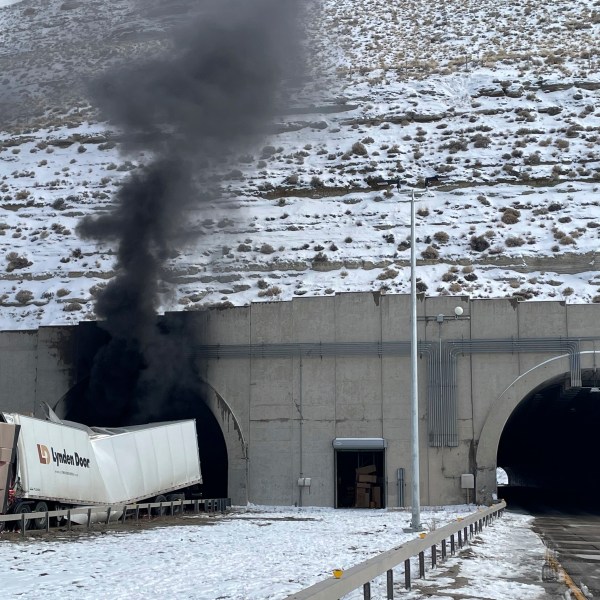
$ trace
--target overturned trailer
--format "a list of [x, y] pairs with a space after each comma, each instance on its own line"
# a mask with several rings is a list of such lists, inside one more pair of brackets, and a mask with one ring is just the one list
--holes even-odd
[[[156, 423], [126, 427], [90, 427], [77, 423], [61, 420], [50, 411], [47, 421], [15, 413], [0, 413], [0, 514], [40, 512], [78, 506], [119, 505], [142, 501], [159, 502], [197, 497], [202, 480], [195, 420]], [[41, 528], [46, 526], [45, 519], [33, 519], [34, 526]]]

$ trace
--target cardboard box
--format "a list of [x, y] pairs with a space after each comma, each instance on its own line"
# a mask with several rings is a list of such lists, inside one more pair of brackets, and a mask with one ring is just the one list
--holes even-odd
[[361, 489], [357, 489], [356, 494], [356, 504], [355, 502], [357, 508], [369, 508], [370, 504], [370, 497], [369, 490]]
[[374, 475], [362, 474], [358, 474], [357, 476], [357, 480], [358, 482], [367, 483], [377, 483], [377, 477]]
[[370, 489], [371, 487], [371, 483], [361, 482], [357, 482], [356, 487], [358, 489]]
[[381, 488], [378, 486], [373, 486], [371, 489], [371, 500], [374, 504], [376, 509], [381, 507]]
[[371, 474], [376, 472], [376, 466], [374, 465], [370, 465], [368, 466], [360, 467], [356, 469], [356, 473], [357, 475], [362, 474]]

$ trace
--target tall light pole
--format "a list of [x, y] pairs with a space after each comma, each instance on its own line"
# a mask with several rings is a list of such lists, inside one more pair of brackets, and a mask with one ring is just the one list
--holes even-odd
[[422, 528], [420, 521], [420, 475], [419, 452], [419, 414], [418, 391], [418, 367], [417, 310], [416, 283], [416, 247], [415, 224], [415, 192], [411, 189], [411, 312], [411, 422], [412, 450], [411, 454], [412, 462], [412, 509], [411, 530], [416, 531]]

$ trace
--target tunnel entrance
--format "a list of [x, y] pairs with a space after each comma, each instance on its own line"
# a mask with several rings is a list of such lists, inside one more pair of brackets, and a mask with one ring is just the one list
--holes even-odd
[[508, 484], [498, 486], [498, 496], [513, 505], [519, 505], [533, 511], [539, 511], [547, 509], [592, 511], [600, 514], [598, 498], [600, 491], [600, 461], [597, 457], [597, 439], [600, 422], [600, 373], [583, 371], [582, 376], [582, 387], [570, 388], [566, 379], [548, 382], [545, 386], [534, 391], [517, 406], [506, 423], [500, 439], [496, 464], [506, 472]]
[[[177, 389], [168, 400], [159, 405], [153, 405], [151, 422], [190, 419], [195, 419], [198, 441], [201, 469], [203, 479], [202, 494], [203, 498], [228, 498], [228, 457], [225, 439], [219, 423], [200, 394], [201, 386], [189, 385]], [[76, 342], [76, 383], [55, 407], [60, 417], [91, 426], [105, 426], [114, 427], [131, 425], [139, 423], [139, 419], [126, 410], [117, 410], [110, 402], [111, 398], [107, 397], [105, 402], [93, 401], [89, 392], [90, 374], [96, 354], [110, 339], [107, 333], [95, 323], [89, 322], [79, 324]], [[114, 373], [114, 378], [119, 377], [121, 373]]]

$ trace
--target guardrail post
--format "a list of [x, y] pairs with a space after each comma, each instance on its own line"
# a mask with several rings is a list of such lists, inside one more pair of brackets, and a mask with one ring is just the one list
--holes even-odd
[[170, 506], [170, 510], [171, 518], [174, 514], [174, 501], [171, 501]]
[[126, 519], [127, 511], [127, 507], [125, 504], [123, 508], [122, 520], [122, 524], [124, 524]]
[[462, 532], [460, 529], [458, 532], [458, 544], [459, 548], [462, 548], [463, 546], [462, 536]]
[[453, 555], [455, 552], [455, 537], [453, 533], [450, 537], [450, 544], [451, 554]]
[[431, 562], [432, 568], [436, 568], [437, 556], [437, 548], [435, 544], [431, 546]]
[[387, 600], [393, 600], [393, 571], [394, 570], [390, 569], [387, 572]]
[[184, 499], [181, 499], [181, 509], [180, 514], [181, 518], [183, 518], [185, 510], [185, 503]]
[[111, 508], [110, 505], [107, 509], [106, 524], [108, 525], [109, 523], [111, 511]]
[[411, 588], [411, 570], [410, 559], [406, 559], [404, 562], [405, 584], [405, 589], [410, 590]]
[[135, 518], [137, 524], [139, 521], [139, 513], [140, 509], [139, 504], [136, 504], [136, 511]]
[[194, 510], [195, 514], [199, 514], [199, 501], [200, 500], [196, 499], [194, 501]]
[[91, 524], [91, 517], [92, 509], [90, 508], [88, 508], [87, 513], [87, 528], [89, 531]]
[[368, 582], [363, 585], [363, 594], [364, 600], [371, 600], [371, 593], [370, 582]]
[[422, 551], [418, 554], [419, 566], [419, 577], [424, 579], [425, 575], [425, 565], [424, 552]]
[[443, 539], [441, 543], [441, 555], [443, 561], [445, 559], [447, 554], [446, 545], [446, 539]]
[[466, 526], [464, 529], [464, 543], [467, 544], [469, 539], [468, 536], [468, 529]]
[[24, 537], [25, 537], [26, 524], [26, 513], [22, 512], [24, 513], [21, 513], [21, 536]]
[[46, 525], [45, 530], [46, 528], [46, 533], [49, 533], [50, 527], [50, 522], [49, 511], [46, 511]]
[[472, 538], [474, 534], [474, 528], [473, 524], [470, 524], [469, 527], [470, 537]]
[[71, 511], [69, 508], [67, 511], [67, 530], [70, 531], [71, 529]]

